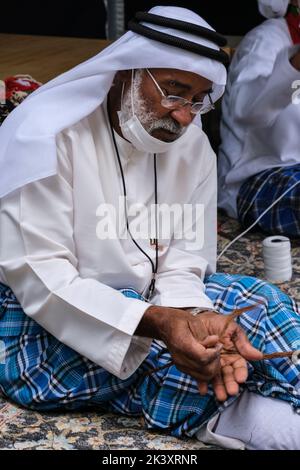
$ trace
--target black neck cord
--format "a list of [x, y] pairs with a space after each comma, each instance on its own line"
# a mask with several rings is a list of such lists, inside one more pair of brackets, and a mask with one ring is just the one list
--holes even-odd
[[[120, 170], [122, 180], [124, 199], [124, 205], [126, 221], [126, 227], [129, 234], [133, 242], [137, 247], [147, 258], [150, 261], [152, 269], [152, 278], [146, 295], [145, 296], [146, 300], [150, 300], [154, 292], [156, 276], [158, 268], [158, 236], [157, 232], [158, 222], [157, 206], [158, 202], [157, 191], [157, 169], [156, 154], [154, 154], [154, 179], [155, 201], [155, 252], [155, 265], [150, 257], [140, 246], [133, 237], [130, 230], [128, 218], [127, 203], [127, 193], [125, 179], [121, 161], [118, 148], [115, 137], [110, 114], [109, 109], [107, 110], [110, 127], [115, 150]], [[109, 95], [107, 102], [109, 107]]]

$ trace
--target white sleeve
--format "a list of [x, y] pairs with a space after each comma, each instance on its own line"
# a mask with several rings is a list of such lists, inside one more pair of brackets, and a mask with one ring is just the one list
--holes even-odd
[[291, 104], [294, 91], [292, 87], [293, 82], [300, 79], [300, 72], [294, 68], [290, 62], [290, 58], [295, 55], [300, 46], [281, 49], [279, 53], [272, 43], [273, 41], [278, 43], [279, 38], [271, 36], [261, 38], [260, 36], [252, 40], [250, 38], [242, 48], [237, 50], [238, 57], [234, 59], [230, 70], [231, 90], [227, 105], [228, 112], [232, 114], [239, 123], [254, 127], [267, 127], [272, 125], [281, 111]]
[[12, 288], [26, 314], [32, 318], [60, 341], [120, 378], [125, 378], [131, 375], [148, 355], [151, 339], [134, 336], [134, 332], [149, 304], [139, 300], [127, 298], [120, 292], [91, 278], [81, 278], [77, 268], [76, 245], [73, 235], [73, 215], [72, 188], [70, 184], [70, 169], [68, 160], [60, 153], [58, 174], [27, 185], [20, 190], [15, 191], [1, 200], [0, 223], [0, 278]]
[[197, 203], [199, 210], [197, 217], [193, 217], [191, 225], [184, 226], [185, 230], [184, 237], [176, 239], [173, 237], [172, 241], [159, 270], [156, 285], [155, 295], [152, 302], [157, 305], [182, 308], [197, 307], [213, 309], [213, 305], [210, 299], [205, 295], [205, 287], [203, 282], [205, 275], [214, 272], [216, 268], [217, 224], [216, 199], [217, 195], [216, 176], [216, 161], [214, 153], [210, 152], [210, 158], [206, 168], [203, 168], [203, 175], [200, 183], [189, 202], [194, 208]]

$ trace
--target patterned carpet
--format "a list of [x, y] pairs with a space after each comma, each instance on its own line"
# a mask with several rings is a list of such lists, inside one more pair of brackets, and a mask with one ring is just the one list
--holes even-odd
[[[162, 433], [145, 431], [142, 420], [109, 414], [99, 411], [88, 411], [61, 413], [40, 413], [24, 410], [0, 398], [0, 449], [95, 449], [107, 450], [128, 449], [191, 450], [199, 449], [208, 450], [214, 448], [192, 439], [181, 440], [170, 437]], [[225, 254], [218, 267], [218, 271], [223, 271], [264, 277], [261, 250], [261, 243], [266, 235], [258, 232], [254, 232], [235, 243]], [[298, 261], [300, 252], [300, 240], [292, 241], [292, 249], [294, 273], [292, 282], [279, 286], [286, 292], [292, 295], [296, 300], [300, 300], [300, 290], [297, 284], [298, 275], [300, 271], [300, 265]], [[219, 220], [219, 251], [242, 230], [237, 222], [220, 215]]]
[[[231, 246], [221, 259], [217, 267], [218, 272], [226, 272], [234, 274], [241, 274], [253, 276], [264, 279], [264, 267], [262, 255], [262, 241], [270, 235], [257, 231], [252, 231], [241, 238]], [[300, 239], [291, 240], [293, 272], [292, 280], [287, 283], [282, 283], [279, 285], [282, 290], [293, 297], [296, 301], [300, 302], [300, 287], [299, 283], [300, 265]], [[219, 213], [219, 229], [218, 227], [219, 237], [218, 250], [219, 252], [232, 240], [244, 230], [237, 221]]]

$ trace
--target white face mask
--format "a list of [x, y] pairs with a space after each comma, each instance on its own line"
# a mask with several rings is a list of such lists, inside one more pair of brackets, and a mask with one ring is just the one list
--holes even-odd
[[173, 142], [165, 142], [154, 137], [149, 134], [145, 129], [136, 115], [134, 111], [133, 88], [133, 72], [132, 70], [131, 89], [131, 101], [132, 117], [126, 120], [127, 114], [122, 110], [123, 96], [123, 91], [122, 89], [121, 107], [121, 111], [118, 111], [118, 115], [120, 127], [123, 135], [125, 139], [132, 143], [135, 148], [140, 151], [152, 153], [164, 153], [170, 150], [174, 144], [178, 139]]

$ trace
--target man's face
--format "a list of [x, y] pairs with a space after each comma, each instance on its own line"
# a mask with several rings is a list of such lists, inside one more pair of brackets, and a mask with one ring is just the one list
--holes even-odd
[[[177, 139], [196, 116], [191, 113], [191, 106], [187, 105], [178, 109], [172, 110], [166, 108], [161, 105], [162, 96], [161, 93], [146, 70], [136, 70], [132, 88], [134, 112], [147, 132], [154, 137], [162, 141], [171, 142]], [[165, 95], [181, 96], [192, 102], [197, 102], [202, 101], [207, 93], [211, 91], [212, 82], [194, 73], [173, 69], [151, 69], [151, 72]], [[122, 109], [127, 114], [129, 119], [132, 115], [131, 98], [131, 90], [129, 85], [125, 90]], [[128, 83], [131, 84], [131, 78]]]

